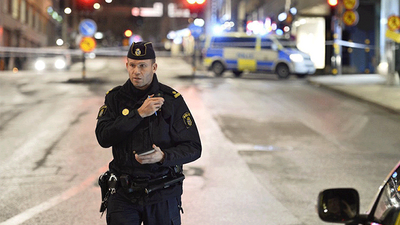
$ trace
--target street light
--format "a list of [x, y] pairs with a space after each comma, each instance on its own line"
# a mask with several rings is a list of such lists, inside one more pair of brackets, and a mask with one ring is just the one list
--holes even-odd
[[72, 13], [72, 9], [68, 7], [67, 6], [64, 10], [64, 13], [68, 15]]
[[93, 8], [97, 10], [100, 9], [101, 5], [98, 3], [94, 3]]
[[127, 29], [124, 33], [125, 37], [129, 37], [128, 38], [132, 36], [133, 34], [133, 32], [132, 31], [128, 29], [128, 31]]

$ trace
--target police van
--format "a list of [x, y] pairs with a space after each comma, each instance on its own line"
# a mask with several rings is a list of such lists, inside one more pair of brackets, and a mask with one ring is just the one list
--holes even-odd
[[315, 67], [308, 54], [302, 52], [295, 48], [287, 48], [283, 46], [276, 36], [270, 35], [266, 36], [250, 35], [243, 33], [232, 32], [217, 36], [211, 36], [206, 38], [204, 45], [203, 63], [206, 68], [214, 72], [215, 76], [222, 76], [223, 72], [229, 70], [233, 72], [236, 77], [240, 77], [244, 71], [255, 72], [273, 72], [277, 74], [279, 78], [288, 78], [292, 73], [300, 77], [305, 77], [306, 75], [315, 73]]

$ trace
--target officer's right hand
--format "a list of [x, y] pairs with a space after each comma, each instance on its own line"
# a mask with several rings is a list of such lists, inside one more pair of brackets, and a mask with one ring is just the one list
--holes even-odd
[[141, 107], [138, 108], [138, 112], [141, 117], [144, 118], [152, 115], [158, 110], [161, 108], [164, 102], [164, 98], [160, 97], [152, 97], [155, 95], [150, 95], [144, 102]]

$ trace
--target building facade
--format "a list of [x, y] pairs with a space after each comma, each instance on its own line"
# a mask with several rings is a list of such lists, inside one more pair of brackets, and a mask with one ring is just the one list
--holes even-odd
[[[50, 0], [1, 0], [0, 5], [0, 47], [36, 47], [47, 46], [55, 42], [56, 35], [55, 34], [58, 22], [49, 15], [48, 8], [53, 6], [53, 2]], [[17, 53], [6, 53], [2, 52], [0, 55], [0, 70], [11, 69], [15, 67], [17, 68], [21, 67], [23, 57]]]

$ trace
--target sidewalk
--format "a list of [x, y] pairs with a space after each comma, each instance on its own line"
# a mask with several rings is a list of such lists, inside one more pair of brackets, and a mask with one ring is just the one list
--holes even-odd
[[334, 75], [318, 76], [311, 76], [307, 78], [308, 82], [314, 85], [324, 87], [369, 103], [379, 106], [394, 113], [400, 114], [400, 86], [388, 85], [387, 82], [386, 77], [376, 74], [354, 74], [352, 75], [340, 75], [332, 76]]

